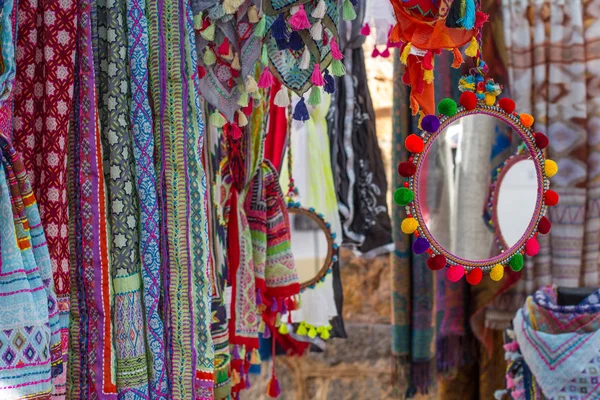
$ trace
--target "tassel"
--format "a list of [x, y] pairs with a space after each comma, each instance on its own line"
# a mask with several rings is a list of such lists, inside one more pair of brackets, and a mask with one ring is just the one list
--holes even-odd
[[258, 305], [262, 305], [263, 303], [262, 294], [261, 296], [261, 291], [262, 290], [258, 289], [256, 295], [256, 304]]
[[301, 57], [301, 61], [299, 67], [300, 69], [305, 70], [309, 68], [310, 64], [311, 55], [308, 49], [305, 47]]
[[296, 51], [300, 51], [304, 46], [304, 43], [300, 35], [297, 31], [293, 31], [290, 35], [289, 42], [289, 46], [292, 50]]
[[432, 70], [433, 68], [433, 62], [432, 64], [433, 57], [433, 53], [430, 49], [429, 52], [428, 50], [423, 58], [422, 65], [422, 67], [426, 70]]
[[322, 44], [323, 46], [327, 46], [329, 42], [329, 38], [326, 31], [323, 31], [322, 40], [323, 43]]
[[322, 39], [322, 34], [323, 30], [321, 21], [317, 21], [310, 29], [310, 34], [313, 39], [317, 41], [323, 40]]
[[261, 54], [260, 61], [263, 66], [267, 66], [269, 61], [267, 47], [266, 45], [263, 45]]
[[212, 113], [209, 118], [211, 124], [216, 127], [218, 128], [222, 128], [226, 123], [227, 122], [225, 118], [219, 111], [215, 110], [216, 111]]
[[454, 0], [452, 3], [447, 15], [445, 22], [446, 27], [451, 28], [460, 28], [461, 26], [460, 21], [463, 16], [463, 6], [465, 5], [464, 0]]
[[477, 29], [481, 29], [481, 27], [488, 21], [489, 17], [490, 16], [480, 11], [475, 12], [475, 21], [474, 28]]
[[328, 70], [325, 70], [324, 77], [324, 91], [329, 94], [333, 94], [335, 91], [335, 81], [333, 77], [329, 74]]
[[280, 327], [279, 328], [278, 332], [283, 335], [287, 335], [289, 332], [289, 331], [288, 327], [286, 323], [281, 323]]
[[343, 20], [347, 21], [351, 21], [355, 19], [356, 19], [357, 16], [354, 7], [350, 1], [351, 0], [344, 0], [343, 6], [342, 9], [342, 14]]
[[246, 92], [249, 93], [253, 93], [257, 91], [258, 87], [255, 79], [250, 75], [249, 74], [246, 78], [245, 82]]
[[472, 38], [469, 45], [465, 51], [465, 54], [470, 57], [474, 57], [476, 56], [479, 49], [479, 45], [475, 37], [472, 37]]
[[244, 127], [248, 125], [248, 120], [245, 114], [239, 110], [237, 112], [238, 120], [238, 124], [240, 127]]
[[254, 29], [254, 33], [253, 33], [255, 37], [264, 37], [264, 36], [266, 29], [266, 17], [263, 15]]
[[407, 60], [411, 50], [412, 44], [409, 42], [405, 44], [403, 49], [401, 53], [400, 60], [403, 63], [401, 64], [407, 65]]
[[244, 92], [242, 92], [237, 102], [238, 105], [242, 107], [246, 107], [248, 105], [249, 99], [248, 93]]
[[289, 41], [288, 43], [287, 39], [279, 40], [281, 39], [276, 39], [276, 42], [278, 49], [282, 51], [290, 48]]
[[426, 83], [430, 84], [434, 81], [434, 77], [433, 70], [424, 70], [423, 78]]
[[263, 338], [265, 339], [269, 339], [271, 337], [271, 333], [269, 327], [265, 325], [264, 331], [262, 335]]
[[298, 121], [305, 121], [309, 119], [309, 116], [307, 108], [305, 102], [304, 97], [301, 97], [299, 102], [296, 105], [294, 109], [293, 115], [293, 119], [297, 120]]
[[376, 57], [380, 56], [380, 54], [379, 49], [378, 51], [377, 47], [374, 47], [374, 48], [371, 55], [373, 59], [374, 58], [378, 58]]
[[315, 8], [312, 12], [311, 15], [312, 17], [317, 19], [321, 19], [325, 16], [326, 10], [326, 5], [324, 0], [319, 0], [316, 7]]
[[311, 326], [308, 332], [307, 336], [312, 339], [313, 339], [317, 336], [317, 332], [314, 326]]
[[330, 46], [333, 59], [336, 60], [341, 60], [343, 59], [343, 55], [338, 45], [337, 41], [335, 37], [334, 36], [331, 40], [331, 46]]
[[234, 387], [240, 383], [240, 377], [239, 372], [234, 369], [232, 372], [232, 383]]
[[271, 377], [268, 382], [267, 391], [267, 396], [274, 399], [278, 397], [281, 393], [281, 390], [279, 382], [273, 371], [273, 375]]
[[263, 72], [262, 72], [258, 82], [258, 87], [261, 88], [265, 89], [270, 87], [274, 84], [274, 80], [273, 76], [268, 67], [264, 68]]
[[314, 67], [311, 79], [312, 83], [317, 86], [323, 86], [324, 83], [322, 75], [320, 69], [320, 64], [317, 62]]
[[197, 67], [199, 79], [203, 79], [206, 74], [206, 70], [203, 66], [199, 65], [198, 64], [198, 69]]
[[320, 104], [321, 100], [321, 91], [319, 87], [315, 86], [311, 87], [311, 92], [308, 99], [308, 104], [312, 106], [316, 106]]
[[457, 48], [453, 48], [453, 52], [454, 58], [452, 65], [452, 68], [456, 68], [454, 69], [460, 68], [464, 61], [461, 53], [459, 49]]
[[226, 37], [225, 37], [222, 43], [219, 45], [218, 50], [218, 54], [222, 56], [227, 56], [229, 53], [229, 39]]
[[289, 97], [288, 90], [285, 86], [282, 86], [280, 90], [277, 93], [274, 100], [274, 104], [279, 107], [288, 107], [290, 103], [289, 101]]
[[203, 56], [203, 60], [204, 64], [208, 66], [213, 65], [216, 61], [216, 56], [215, 54], [210, 47], [206, 47], [206, 49]]
[[235, 360], [241, 359], [241, 358], [238, 347], [239, 346], [235, 345], [234, 344], [232, 354], [232, 358]]
[[230, 133], [232, 137], [234, 140], [238, 140], [242, 135], [242, 131], [241, 130], [237, 124], [231, 124], [231, 128]]
[[203, 14], [201, 13], [194, 15], [193, 20], [194, 30], [198, 31], [202, 30], [203, 26]]
[[239, 57], [238, 53], [235, 53], [231, 64], [231, 68], [237, 71], [238, 71], [241, 69]]
[[288, 21], [291, 26], [295, 30], [309, 29], [311, 26], [305, 11], [304, 6], [300, 3], [298, 11], [291, 16]]
[[386, 58], [388, 58], [390, 56], [390, 52], [388, 48], [385, 49], [380, 53], [381, 57]]
[[260, 355], [257, 349], [253, 349], [251, 352], [250, 359], [250, 364], [253, 365], [259, 365], [261, 364], [261, 360]]
[[475, 14], [475, 7], [474, 0], [466, 0], [464, 17], [459, 21], [463, 28], [470, 30], [474, 28], [476, 15]]
[[275, 298], [272, 298], [271, 306], [270, 307], [270, 311], [274, 313], [278, 311], [278, 306], [277, 302]]
[[371, 31], [368, 23], [364, 23], [366, 24], [361, 28], [360, 33], [361, 35], [365, 36], [369, 36]]
[[320, 335], [321, 339], [326, 340], [328, 340], [330, 337], [330, 331], [328, 329], [324, 329], [321, 333]]
[[251, 24], [255, 24], [258, 22], [259, 22], [257, 6], [253, 5], [248, 8], [247, 16], [248, 14], [248, 19]]
[[213, 41], [215, 36], [215, 24], [211, 24], [205, 29], [200, 32], [201, 37], [208, 41]]
[[389, 41], [396, 43], [399, 43], [400, 41], [400, 31], [401, 29], [399, 24], [395, 24], [397, 25], [394, 25], [389, 35]]
[[265, 330], [266, 326], [264, 321], [261, 321], [259, 325], [258, 330], [259, 333], [263, 333]]
[[346, 69], [343, 63], [339, 60], [333, 60], [331, 64], [332, 75], [339, 77], [344, 76], [346, 72]]
[[288, 36], [288, 31], [284, 17], [282, 12], [280, 13], [276, 20], [272, 23], [271, 28], [271, 33], [273, 37], [277, 40], [286, 40]]
[[301, 322], [296, 332], [297, 335], [303, 336], [307, 335], [308, 332], [306, 326], [305, 322]]

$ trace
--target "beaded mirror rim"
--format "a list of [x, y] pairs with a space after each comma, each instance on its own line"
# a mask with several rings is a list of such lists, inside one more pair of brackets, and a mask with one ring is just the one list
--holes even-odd
[[[533, 256], [540, 250], [537, 241], [537, 233], [548, 234], [551, 224], [545, 215], [548, 205], [545, 201], [545, 195], [550, 185], [549, 178], [557, 172], [557, 167], [554, 161], [545, 158], [543, 149], [548, 145], [547, 136], [533, 130], [533, 116], [524, 113], [520, 114], [515, 112], [514, 102], [506, 97], [496, 102], [495, 98], [491, 102], [486, 99], [476, 98], [475, 93], [466, 91], [461, 96], [459, 104], [448, 98], [442, 100], [438, 105], [439, 115], [426, 115], [421, 122], [422, 132], [420, 136], [413, 134], [406, 138], [405, 144], [410, 155], [408, 161], [398, 165], [398, 173], [405, 178], [404, 187], [398, 188], [394, 194], [394, 199], [397, 204], [406, 208], [407, 217], [402, 221], [401, 230], [407, 234], [414, 234], [417, 238], [413, 244], [413, 251], [417, 254], [427, 253], [429, 257], [427, 264], [433, 270], [446, 268], [448, 278], [452, 281], [459, 281], [464, 274], [470, 284], [480, 283], [483, 273], [489, 273], [493, 280], [500, 280], [504, 274], [504, 268], [509, 266], [515, 271], [519, 271], [523, 266], [523, 255]], [[518, 134], [525, 144], [530, 156], [535, 162], [538, 190], [534, 213], [526, 231], [515, 245], [491, 258], [480, 260], [470, 260], [454, 255], [438, 243], [425, 224], [419, 203], [419, 187], [418, 180], [423, 163], [434, 141], [450, 124], [469, 115], [490, 115], [504, 122]]]

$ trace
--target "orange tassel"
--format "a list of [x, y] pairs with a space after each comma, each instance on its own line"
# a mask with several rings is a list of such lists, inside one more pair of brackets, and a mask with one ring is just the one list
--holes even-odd
[[454, 60], [451, 66], [456, 69], [461, 67], [460, 66], [464, 63], [464, 60], [460, 51], [458, 48], [454, 48], [453, 50]]

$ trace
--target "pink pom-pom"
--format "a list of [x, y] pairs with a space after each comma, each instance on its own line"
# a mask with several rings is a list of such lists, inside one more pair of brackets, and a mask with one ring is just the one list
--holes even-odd
[[330, 44], [332, 56], [335, 60], [341, 60], [343, 57], [343, 55], [340, 50], [338, 45], [337, 40], [335, 37], [331, 38], [331, 46]]
[[295, 30], [310, 29], [311, 26], [304, 9], [304, 6], [301, 4], [298, 11], [290, 17], [289, 22], [293, 29]]
[[365, 36], [369, 36], [371, 31], [368, 23], [364, 23], [366, 24], [361, 28], [360, 33], [361, 35]]
[[464, 275], [464, 267], [460, 265], [456, 265], [454, 266], [450, 266], [447, 270], [447, 278], [452, 282], [458, 282]]
[[319, 63], [315, 63], [315, 66], [312, 75], [311, 79], [313, 84], [316, 86], [320, 87], [324, 85], [324, 80], [320, 70], [320, 67]]
[[266, 67], [261, 74], [261, 75], [258, 82], [258, 87], [261, 88], [267, 88], [271, 87], [274, 83], [274, 78], [268, 67]]
[[526, 243], [525, 247], [525, 251], [526, 255], [530, 257], [534, 256], [538, 254], [540, 249], [540, 245], [535, 237], [531, 237]]

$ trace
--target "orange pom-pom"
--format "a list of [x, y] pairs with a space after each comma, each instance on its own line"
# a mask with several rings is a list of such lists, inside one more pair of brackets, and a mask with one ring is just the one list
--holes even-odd
[[462, 106], [466, 109], [468, 110], [472, 110], [476, 108], [477, 104], [477, 97], [474, 92], [466, 91], [461, 94], [459, 101]]
[[475, 268], [466, 274], [466, 279], [468, 283], [472, 285], [476, 285], [480, 283], [482, 279], [483, 273], [481, 269], [479, 268]]
[[508, 98], [503, 98], [498, 101], [498, 103], [499, 107], [503, 109], [507, 114], [512, 114], [514, 111], [516, 107], [515, 103], [512, 99]]
[[406, 149], [410, 152], [415, 153], [419, 153], [423, 151], [424, 149], [424, 143], [422, 139], [422, 138], [415, 134], [411, 134], [406, 138], [405, 143]]
[[534, 118], [530, 114], [522, 113], [521, 112], [520, 117], [521, 124], [525, 126], [526, 127], [530, 127], [532, 126], [534, 122]]
[[559, 196], [555, 191], [551, 190], [547, 190], [544, 195], [544, 201], [546, 205], [551, 206], [555, 206], [559, 201]]

